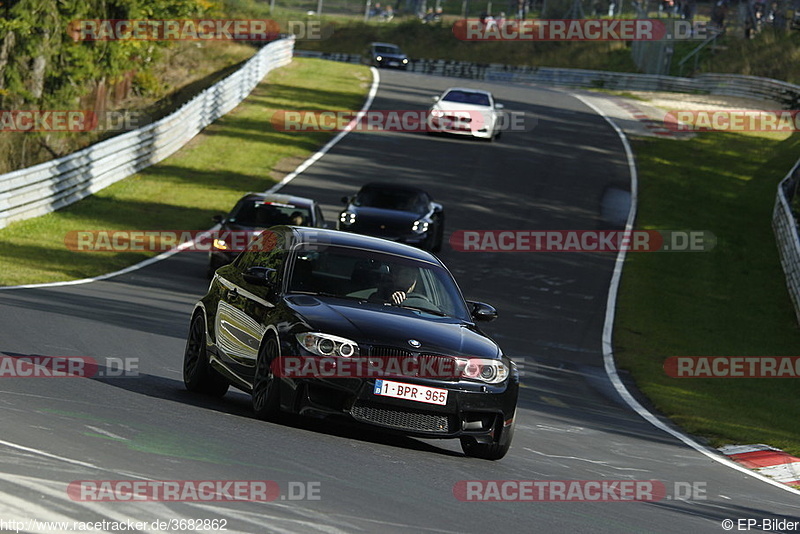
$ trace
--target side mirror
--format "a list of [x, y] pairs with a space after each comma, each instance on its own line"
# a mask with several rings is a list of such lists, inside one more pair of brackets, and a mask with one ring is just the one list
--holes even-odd
[[342, 198], [341, 196], [341, 202], [344, 204], [348, 204], [350, 200], [351, 199], [347, 196], [343, 196]]
[[492, 306], [483, 302], [467, 301], [467, 302], [471, 307], [471, 314], [473, 319], [477, 322], [490, 322], [496, 319], [498, 315], [497, 310]]
[[211, 220], [217, 223], [220, 224], [223, 222], [225, 216], [217, 214], [219, 215], [214, 215]]
[[443, 211], [443, 207], [441, 204], [434, 202], [432, 202], [431, 205], [435, 213], [440, 213]]
[[438, 102], [440, 97], [441, 96], [437, 95], [431, 97], [433, 102]]
[[504, 109], [504, 105], [501, 103], [495, 103], [495, 109], [499, 109], [498, 110]]
[[247, 269], [242, 275], [244, 280], [250, 284], [262, 286], [271, 286], [274, 284], [276, 273], [275, 269], [265, 267], [253, 266]]

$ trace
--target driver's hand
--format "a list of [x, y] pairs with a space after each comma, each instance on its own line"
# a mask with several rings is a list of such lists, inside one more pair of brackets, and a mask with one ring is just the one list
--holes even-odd
[[402, 291], [396, 291], [391, 295], [391, 299], [392, 303], [399, 305], [400, 304], [406, 299], [406, 293]]

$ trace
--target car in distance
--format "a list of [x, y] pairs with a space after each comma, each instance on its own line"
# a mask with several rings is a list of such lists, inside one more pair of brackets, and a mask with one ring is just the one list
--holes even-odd
[[503, 113], [504, 105], [496, 102], [491, 92], [482, 90], [456, 87], [445, 90], [441, 95], [433, 97], [434, 103], [428, 112], [427, 124], [429, 133], [445, 133], [471, 136], [484, 139], [490, 142], [500, 136], [502, 129]]
[[[324, 229], [286, 226], [271, 228], [258, 236], [259, 246], [249, 247], [234, 262], [217, 270], [207, 293], [193, 308], [184, 356], [183, 379], [188, 390], [222, 397], [231, 385], [250, 394], [256, 417], [276, 421], [283, 412], [318, 416], [342, 416], [376, 428], [424, 438], [458, 438], [466, 456], [495, 460], [505, 456], [513, 438], [519, 381], [516, 365], [478, 326], [479, 321], [492, 321], [498, 314], [489, 304], [465, 301], [449, 270], [433, 255], [413, 247], [376, 238]], [[374, 363], [385, 357], [404, 364], [447, 365], [448, 373], [315, 374], [300, 376], [287, 374], [286, 360], [309, 362], [322, 358], [340, 369], [358, 359]]]
[[370, 44], [362, 55], [362, 62], [366, 64], [380, 68], [388, 68], [407, 69], [409, 62], [409, 58], [402, 51], [399, 46], [394, 44], [378, 42], [374, 42]]
[[337, 226], [339, 230], [378, 237], [415, 246], [434, 252], [440, 252], [443, 240], [445, 216], [442, 205], [433, 201], [432, 197], [426, 192], [419, 188], [397, 184], [375, 182], [364, 185], [353, 197], [342, 197], [342, 201], [346, 206], [339, 216]]
[[233, 261], [240, 251], [225, 240], [225, 232], [257, 232], [276, 225], [291, 224], [300, 226], [325, 227], [326, 225], [319, 203], [311, 199], [286, 195], [259, 193], [248, 193], [240, 199], [228, 215], [217, 215], [212, 219], [220, 224], [219, 237], [215, 239], [209, 252], [208, 277], [211, 278], [216, 269]]

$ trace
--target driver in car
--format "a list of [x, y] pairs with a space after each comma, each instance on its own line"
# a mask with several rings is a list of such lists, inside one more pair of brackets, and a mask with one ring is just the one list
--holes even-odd
[[416, 288], [417, 278], [417, 270], [412, 268], [404, 267], [393, 267], [389, 283], [382, 283], [374, 293], [367, 299], [371, 302], [380, 302], [391, 303], [397, 305], [402, 304]]

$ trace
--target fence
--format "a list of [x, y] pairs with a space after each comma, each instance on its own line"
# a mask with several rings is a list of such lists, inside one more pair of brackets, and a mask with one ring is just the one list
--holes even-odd
[[800, 179], [800, 161], [798, 161], [790, 172], [779, 184], [775, 204], [772, 223], [777, 242], [780, 259], [785, 276], [787, 285], [797, 318], [800, 323], [800, 237], [798, 233], [797, 222], [790, 205], [797, 192], [798, 183]]
[[202, 92], [173, 113], [154, 123], [98, 143], [64, 157], [0, 176], [0, 229], [12, 222], [30, 218], [54, 211], [92, 194], [146, 167], [164, 159], [178, 150], [208, 125], [238, 105], [266, 75], [271, 70], [291, 62], [294, 44], [294, 37], [271, 42], [262, 48], [236, 72]]
[[[685, 93], [700, 93], [744, 97], [773, 102], [785, 109], [797, 109], [800, 104], [800, 86], [777, 80], [750, 76], [726, 74], [703, 74], [690, 78], [656, 75], [602, 71], [494, 64], [485, 64], [463, 61], [413, 59], [409, 62], [408, 71], [426, 74], [499, 82], [522, 83], [532, 83], [555, 86], [610, 89], [617, 90], [663, 91]], [[361, 56], [357, 54], [327, 53], [297, 50], [296, 56], [313, 57], [359, 64]]]

